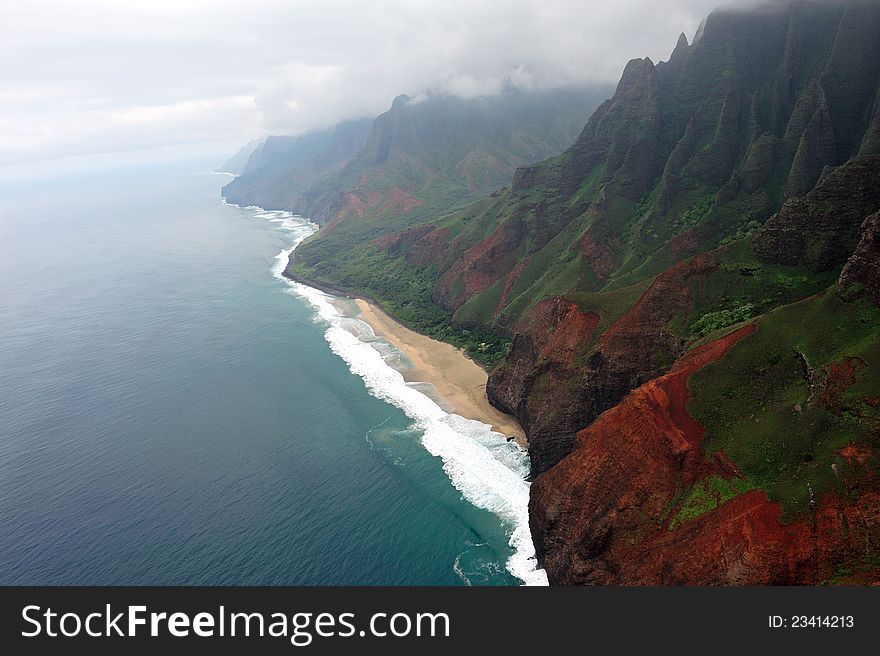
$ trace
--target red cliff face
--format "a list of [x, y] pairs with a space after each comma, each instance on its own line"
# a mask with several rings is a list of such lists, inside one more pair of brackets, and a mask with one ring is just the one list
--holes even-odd
[[[719, 265], [711, 255], [704, 255], [674, 266], [656, 278], [629, 311], [605, 330], [591, 348], [591, 338], [600, 318], [596, 313], [581, 313], [574, 304], [561, 298], [540, 303], [519, 327], [506, 360], [490, 373], [487, 390], [490, 401], [504, 411], [515, 414], [528, 433], [533, 474], [541, 474], [570, 452], [575, 434], [603, 412], [617, 403], [632, 389], [664, 372], [684, 350], [685, 343], [667, 329], [667, 323], [691, 304], [689, 284], [714, 270]], [[565, 348], [551, 346], [565, 343]]]
[[518, 417], [530, 438], [530, 455], [533, 469], [542, 470], [540, 463], [546, 463], [547, 468], [567, 453], [576, 428], [584, 425], [589, 419], [583, 414], [589, 409], [581, 403], [578, 372], [584, 349], [589, 342], [600, 317], [596, 313], [582, 311], [573, 303], [562, 298], [554, 298], [538, 304], [530, 314], [527, 327], [514, 338], [508, 358], [490, 374], [487, 386], [487, 394], [491, 403], [502, 410]]
[[442, 265], [449, 239], [449, 228], [438, 228], [433, 224], [425, 224], [394, 233], [376, 239], [371, 242], [393, 257], [404, 256], [408, 264], [420, 267], [430, 266], [438, 268]]
[[[688, 378], [702, 367], [723, 357], [727, 350], [756, 330], [754, 323], [687, 353], [668, 373], [637, 388], [618, 405], [599, 416], [593, 424], [578, 433], [572, 453], [533, 482], [530, 506], [531, 526], [538, 554], [553, 584], [816, 584], [835, 576], [834, 564], [857, 556], [879, 539], [880, 495], [872, 481], [877, 475], [853, 470], [853, 494], [845, 500], [828, 495], [816, 500], [812, 516], [788, 524], [781, 521], [779, 504], [769, 500], [763, 491], [745, 491], [701, 514], [676, 521], [682, 490], [710, 477], [729, 479], [740, 477], [737, 467], [720, 452], [708, 458], [701, 450], [704, 430], [686, 411]], [[861, 580], [880, 580], [880, 571], [860, 572]], [[858, 468], [857, 448], [853, 445], [853, 460]]]
[[433, 293], [433, 299], [440, 306], [450, 310], [456, 310], [470, 298], [485, 291], [500, 278], [508, 274], [516, 263], [516, 245], [521, 236], [515, 226], [503, 225], [496, 230], [486, 239], [467, 249], [457, 261], [439, 279]]

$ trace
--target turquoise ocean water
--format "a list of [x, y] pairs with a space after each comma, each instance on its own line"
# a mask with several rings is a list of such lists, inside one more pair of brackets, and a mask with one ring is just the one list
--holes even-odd
[[354, 316], [354, 308], [279, 277], [288, 252], [315, 228], [306, 220], [283, 213], [225, 205], [218, 192], [228, 178], [207, 172], [207, 164], [183, 163], [24, 183], [0, 182], [0, 584], [415, 584], [434, 585], [539, 583], [526, 526], [526, 456], [483, 425], [447, 414], [418, 387], [401, 381], [406, 360]]

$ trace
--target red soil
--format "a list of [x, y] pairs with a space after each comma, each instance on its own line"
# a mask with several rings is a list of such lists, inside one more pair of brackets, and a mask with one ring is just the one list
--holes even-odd
[[[557, 465], [537, 478], [533, 484], [530, 515], [537, 548], [553, 584], [768, 584], [817, 583], [835, 575], [832, 563], [860, 558], [867, 542], [880, 540], [880, 493], [862, 477], [861, 494], [853, 501], [826, 495], [818, 499], [812, 517], [783, 524], [780, 506], [758, 490], [738, 495], [717, 508], [672, 526], [669, 520], [679, 509], [674, 505], [682, 492], [707, 475], [742, 475], [722, 452], [707, 460], [700, 449], [704, 430], [687, 412], [687, 378], [702, 367], [723, 357], [727, 350], [755, 330], [753, 323], [685, 354], [667, 374], [641, 386], [579, 433], [573, 451]], [[857, 446], [844, 448], [844, 457], [865, 458]], [[877, 569], [860, 573], [861, 580], [880, 580]]]
[[588, 344], [594, 330], [600, 319], [599, 315], [593, 312], [582, 312], [576, 304], [561, 297], [557, 297], [540, 302], [531, 315], [534, 319], [532, 327], [540, 326], [539, 330], [531, 330], [539, 347], [539, 360], [571, 360]]
[[498, 302], [493, 312], [493, 318], [497, 317], [507, 304], [509, 295], [512, 288], [524, 271], [530, 259], [528, 256], [518, 262], [507, 276], [503, 290]]
[[404, 245], [417, 243], [434, 229], [434, 225], [424, 225], [411, 228], [379, 237], [374, 239], [372, 243], [386, 251], [393, 256], [398, 254], [399, 249]]
[[673, 238], [669, 243], [669, 247], [672, 251], [672, 255], [675, 260], [680, 260], [685, 258], [690, 254], [698, 249], [700, 245], [704, 241], [699, 238], [696, 229], [692, 229]]
[[[466, 250], [451, 268], [441, 277], [435, 290], [435, 300], [447, 308], [456, 309], [474, 295], [482, 293], [510, 270], [516, 249], [514, 245], [516, 238], [510, 231], [508, 224], [502, 224], [489, 237]], [[455, 283], [460, 279], [464, 283], [460, 294], [453, 294]]]
[[355, 213], [359, 216], [363, 216], [366, 208], [366, 204], [355, 192], [348, 192], [344, 194], [344, 206], [351, 211]]
[[648, 332], [655, 333], [673, 317], [688, 307], [692, 303], [687, 284], [692, 277], [703, 278], [718, 267], [718, 262], [709, 254], [696, 257], [689, 261], [676, 264], [657, 276], [647, 290], [641, 295], [632, 308], [603, 333], [600, 342], [601, 348], [615, 350], [614, 343], [633, 335], [642, 335]]
[[381, 213], [396, 213], [403, 214], [408, 212], [423, 203], [419, 200], [397, 186], [387, 191], [375, 191], [370, 193], [367, 199], [366, 206], [372, 209], [377, 207]]
[[731, 476], [734, 476], [740, 479], [744, 479], [745, 477], [739, 469], [727, 456], [723, 450], [721, 451], [717, 451], [712, 454], [714, 459], [725, 473]]
[[438, 268], [440, 267], [447, 253], [447, 245], [449, 238], [450, 228], [441, 228], [432, 230], [419, 239], [413, 244], [407, 257], [407, 261], [418, 266], [427, 266], [432, 265]]
[[823, 392], [818, 401], [834, 414], [840, 415], [843, 411], [843, 395], [849, 387], [856, 383], [856, 379], [858, 367], [867, 367], [866, 362], [860, 357], [848, 357], [838, 362], [830, 364], [825, 367], [826, 378]]
[[616, 264], [616, 260], [612, 251], [607, 244], [595, 240], [589, 232], [583, 235], [580, 241], [583, 254], [594, 273], [599, 280], [605, 280], [615, 268]]
[[689, 396], [687, 382], [691, 375], [708, 364], [721, 359], [728, 349], [740, 340], [756, 330], [756, 324], [751, 323], [720, 338], [699, 347], [688, 353], [676, 363], [670, 372], [655, 382], [665, 393], [666, 403], [662, 410], [669, 419], [677, 437], [685, 442], [689, 448], [699, 448], [706, 430], [687, 413], [686, 406]]
[[372, 243], [384, 250], [393, 258], [405, 252], [407, 262], [416, 266], [434, 266], [439, 268], [446, 256], [450, 230], [446, 228], [438, 228], [431, 224], [411, 228], [377, 238]]
[[856, 466], [854, 465], [865, 465], [873, 456], [873, 452], [868, 446], [854, 443], [847, 446], [840, 450], [840, 455], [846, 458], [851, 468]]

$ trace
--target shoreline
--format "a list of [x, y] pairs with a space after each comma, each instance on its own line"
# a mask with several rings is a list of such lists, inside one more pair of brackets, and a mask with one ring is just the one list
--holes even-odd
[[492, 430], [514, 440], [521, 448], [528, 448], [528, 443], [524, 431], [515, 416], [504, 413], [490, 404], [485, 392], [489, 373], [464, 353], [462, 349], [411, 330], [386, 313], [374, 300], [362, 294], [301, 278], [285, 269], [283, 276], [289, 279], [314, 288], [330, 295], [354, 301], [359, 312], [359, 318], [369, 325], [377, 336], [385, 339], [403, 353], [413, 366], [401, 372], [408, 383], [427, 383], [433, 386], [444, 400], [452, 406], [456, 414], [491, 426]]
[[525, 448], [527, 444], [524, 431], [514, 416], [503, 413], [490, 404], [485, 392], [488, 373], [456, 347], [415, 332], [399, 323], [374, 304], [362, 298], [354, 298], [360, 318], [371, 327], [377, 336], [385, 339], [404, 354], [413, 366], [402, 371], [405, 381], [412, 383], [430, 383], [445, 400], [452, 405], [456, 414], [490, 425], [494, 431], [515, 439], [518, 444]]

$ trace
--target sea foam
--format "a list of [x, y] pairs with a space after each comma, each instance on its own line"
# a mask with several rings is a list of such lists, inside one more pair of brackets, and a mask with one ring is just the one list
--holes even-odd
[[333, 352], [345, 361], [352, 372], [361, 377], [372, 395], [401, 409], [414, 423], [413, 427], [423, 432], [422, 443], [428, 452], [442, 460], [445, 473], [467, 501], [498, 516], [510, 530], [509, 542], [513, 552], [506, 564], [508, 571], [527, 585], [547, 585], [546, 573], [537, 567], [534, 547], [528, 526], [528, 505], [529, 491], [527, 454], [515, 444], [507, 442], [504, 436], [491, 430], [489, 425], [446, 412], [438, 403], [405, 381], [402, 373], [390, 365], [381, 352], [374, 347], [375, 335], [368, 325], [343, 313], [332, 301], [333, 297], [319, 290], [285, 278], [283, 274], [291, 254], [302, 241], [315, 232], [319, 226], [304, 218], [282, 211], [269, 211], [251, 205], [255, 217], [270, 221], [293, 236], [292, 244], [276, 256], [271, 273], [312, 306], [318, 319], [326, 325], [325, 337]]

